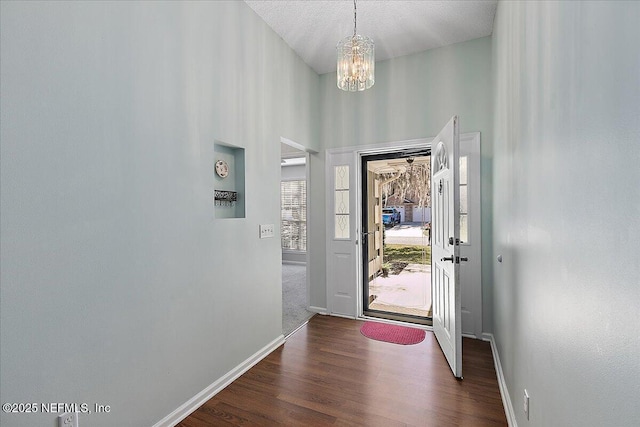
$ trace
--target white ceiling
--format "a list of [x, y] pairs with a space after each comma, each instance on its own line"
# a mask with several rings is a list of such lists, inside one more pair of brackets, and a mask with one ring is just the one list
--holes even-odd
[[[492, 31], [497, 0], [427, 0], [417, 1], [389, 0], [385, 1], [359, 0], [357, 4], [357, 33], [374, 39], [376, 62], [490, 35]], [[334, 72], [336, 68], [336, 45], [340, 39], [353, 34], [353, 0], [336, 0], [332, 1], [318, 0], [245, 0], [248, 5], [309, 65], [319, 74]]]

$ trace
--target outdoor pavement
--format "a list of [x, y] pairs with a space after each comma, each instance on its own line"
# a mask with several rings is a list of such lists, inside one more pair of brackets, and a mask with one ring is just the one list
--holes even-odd
[[[369, 283], [369, 294], [376, 296], [375, 300], [369, 305], [370, 309], [422, 316], [431, 316], [431, 265], [408, 264], [398, 275], [391, 274], [387, 277], [378, 276]], [[426, 246], [430, 244], [428, 237], [423, 234], [423, 223], [402, 223], [385, 230], [385, 243], [390, 244]]]
[[416, 223], [402, 223], [385, 230], [385, 243], [388, 244], [415, 245], [429, 245], [429, 237], [424, 235], [422, 230], [423, 224], [415, 222]]
[[[387, 277], [378, 276], [369, 283], [369, 291], [370, 295], [376, 295], [376, 298], [370, 306], [371, 308], [384, 310], [384, 306], [395, 306], [404, 307], [408, 309], [423, 311], [418, 315], [425, 315], [430, 308], [431, 304], [431, 265], [410, 264], [398, 275], [391, 274]], [[409, 311], [408, 314], [414, 314]]]

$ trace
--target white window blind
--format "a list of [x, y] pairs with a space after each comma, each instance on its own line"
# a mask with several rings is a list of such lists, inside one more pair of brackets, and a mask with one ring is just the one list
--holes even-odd
[[283, 249], [298, 251], [306, 251], [306, 181], [302, 180], [294, 180], [290, 181], [281, 181], [281, 237]]

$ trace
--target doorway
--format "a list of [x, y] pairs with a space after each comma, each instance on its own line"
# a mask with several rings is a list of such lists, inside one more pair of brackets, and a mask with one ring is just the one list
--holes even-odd
[[314, 313], [309, 310], [309, 262], [307, 238], [307, 214], [309, 206], [308, 188], [309, 172], [309, 154], [296, 144], [283, 138], [281, 142], [280, 208], [282, 261], [282, 327], [283, 335], [287, 337], [303, 326]]
[[[363, 203], [361, 191], [363, 178], [361, 171], [361, 158], [365, 156], [404, 150], [417, 152], [432, 149], [433, 137], [408, 141], [398, 141], [361, 147], [344, 147], [326, 150], [325, 171], [326, 175], [325, 214], [327, 219], [325, 225], [326, 270], [326, 310], [328, 314], [353, 318], [362, 317], [369, 301], [364, 295], [363, 276], [369, 272], [364, 269], [365, 262], [362, 253], [370, 238], [367, 233], [364, 239], [361, 231]], [[461, 235], [468, 237], [459, 244], [460, 256], [468, 258], [460, 272], [462, 311], [462, 334], [483, 340], [482, 279], [481, 180], [480, 132], [473, 132], [460, 135], [460, 211]]]
[[363, 314], [367, 316], [430, 325], [432, 313], [431, 294], [431, 253], [430, 230], [431, 220], [430, 149], [413, 149], [372, 154], [361, 156], [361, 178], [362, 204], [361, 208], [362, 252], [362, 294]]

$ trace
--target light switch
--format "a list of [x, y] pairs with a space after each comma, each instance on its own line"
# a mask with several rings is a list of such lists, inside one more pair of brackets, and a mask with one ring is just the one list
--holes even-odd
[[260, 239], [269, 238], [273, 238], [274, 236], [274, 224], [260, 224], [259, 228], [260, 238]]

